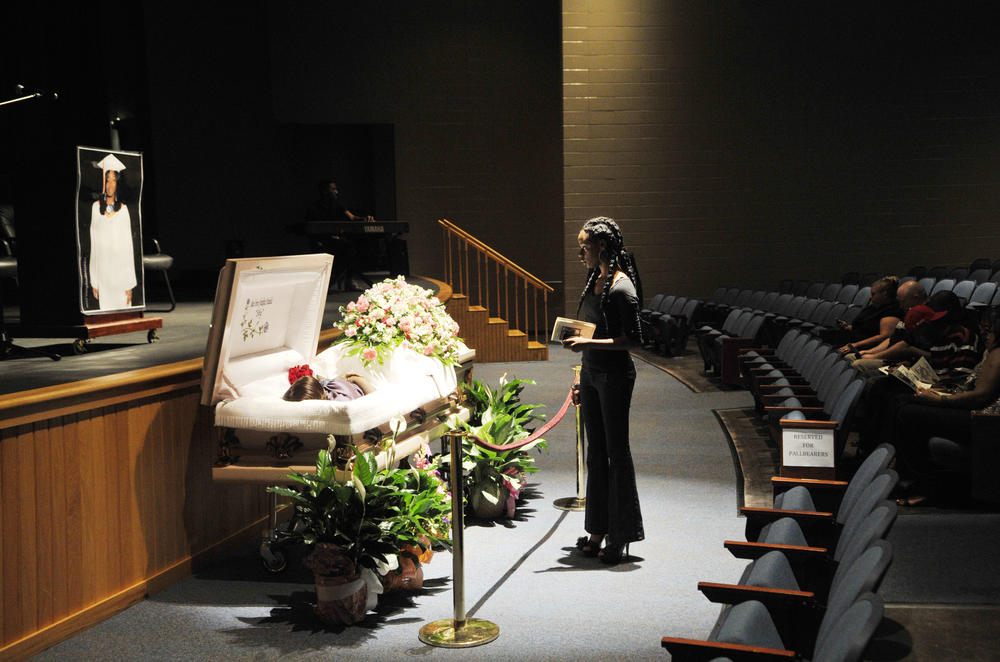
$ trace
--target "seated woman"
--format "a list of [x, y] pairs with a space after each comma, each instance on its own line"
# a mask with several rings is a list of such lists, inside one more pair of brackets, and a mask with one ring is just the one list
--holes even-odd
[[[911, 472], [914, 477], [925, 477], [930, 469], [926, 446], [930, 437], [944, 437], [962, 445], [970, 445], [972, 431], [971, 412], [1000, 413], [1000, 306], [984, 311], [981, 322], [981, 332], [985, 339], [984, 355], [966, 386], [966, 390], [953, 393], [927, 389], [918, 390], [910, 403], [903, 405], [898, 411], [897, 465], [901, 472]], [[921, 485], [910, 498], [902, 501], [903, 505], [917, 505], [924, 502], [930, 486]]]

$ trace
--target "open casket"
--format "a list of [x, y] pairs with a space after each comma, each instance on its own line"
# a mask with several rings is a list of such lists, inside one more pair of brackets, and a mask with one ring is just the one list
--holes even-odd
[[[287, 482], [287, 473], [313, 471], [319, 450], [329, 448], [344, 471], [342, 480], [350, 477], [344, 468], [356, 449], [379, 445], [378, 462], [381, 467], [410, 455], [422, 445], [441, 436], [450, 417], [468, 418], [468, 411], [459, 406], [457, 395], [458, 376], [469, 370], [475, 351], [463, 351], [461, 370], [408, 350], [396, 349], [382, 365], [375, 363], [366, 369], [359, 357], [347, 356], [346, 345], [336, 345], [316, 355], [333, 259], [329, 254], [309, 255], [228, 260], [220, 273], [207, 349], [202, 386], [202, 404], [214, 407], [214, 423], [219, 429], [219, 455], [212, 472], [215, 480], [275, 484]], [[347, 401], [315, 400], [291, 402], [281, 399], [289, 385], [288, 369], [307, 363], [316, 373], [330, 378], [357, 373], [368, 386], [366, 396]]]

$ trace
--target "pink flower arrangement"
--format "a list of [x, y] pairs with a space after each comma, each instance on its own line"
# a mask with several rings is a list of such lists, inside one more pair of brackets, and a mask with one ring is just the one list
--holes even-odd
[[346, 342], [353, 346], [347, 355], [360, 355], [366, 367], [376, 360], [381, 364], [397, 346], [413, 350], [425, 356], [432, 356], [447, 365], [457, 364], [459, 327], [431, 291], [408, 283], [401, 276], [395, 279], [387, 279], [371, 287], [355, 301], [341, 307], [342, 319], [335, 326], [345, 331], [337, 342]]

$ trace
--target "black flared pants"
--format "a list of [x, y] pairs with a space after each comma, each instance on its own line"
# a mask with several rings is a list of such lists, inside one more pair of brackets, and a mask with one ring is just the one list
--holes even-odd
[[585, 530], [596, 535], [609, 535], [616, 544], [642, 540], [644, 535], [634, 468], [629, 445], [629, 409], [636, 376], [634, 366], [630, 364], [626, 370], [607, 372], [594, 370], [585, 366], [581, 372], [580, 397], [587, 438], [587, 478]]

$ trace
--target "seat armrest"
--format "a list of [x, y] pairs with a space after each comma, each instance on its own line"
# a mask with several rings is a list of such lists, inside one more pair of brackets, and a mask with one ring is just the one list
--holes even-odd
[[734, 557], [753, 560], [758, 558], [771, 551], [777, 550], [783, 552], [791, 564], [825, 561], [830, 557], [829, 548], [791, 545], [771, 544], [726, 540], [723, 545]]
[[797, 657], [793, 651], [698, 640], [681, 638], [663, 637], [661, 641], [661, 646], [667, 649], [673, 662], [690, 662], [707, 661], [720, 657], [729, 657], [735, 660], [749, 660], [774, 661], [793, 660]]
[[758, 600], [770, 608], [770, 603], [799, 606], [815, 601], [815, 593], [806, 591], [797, 591], [765, 587], [704, 582], [698, 582], [698, 588], [711, 602], [719, 604], [735, 604], [749, 600]]

